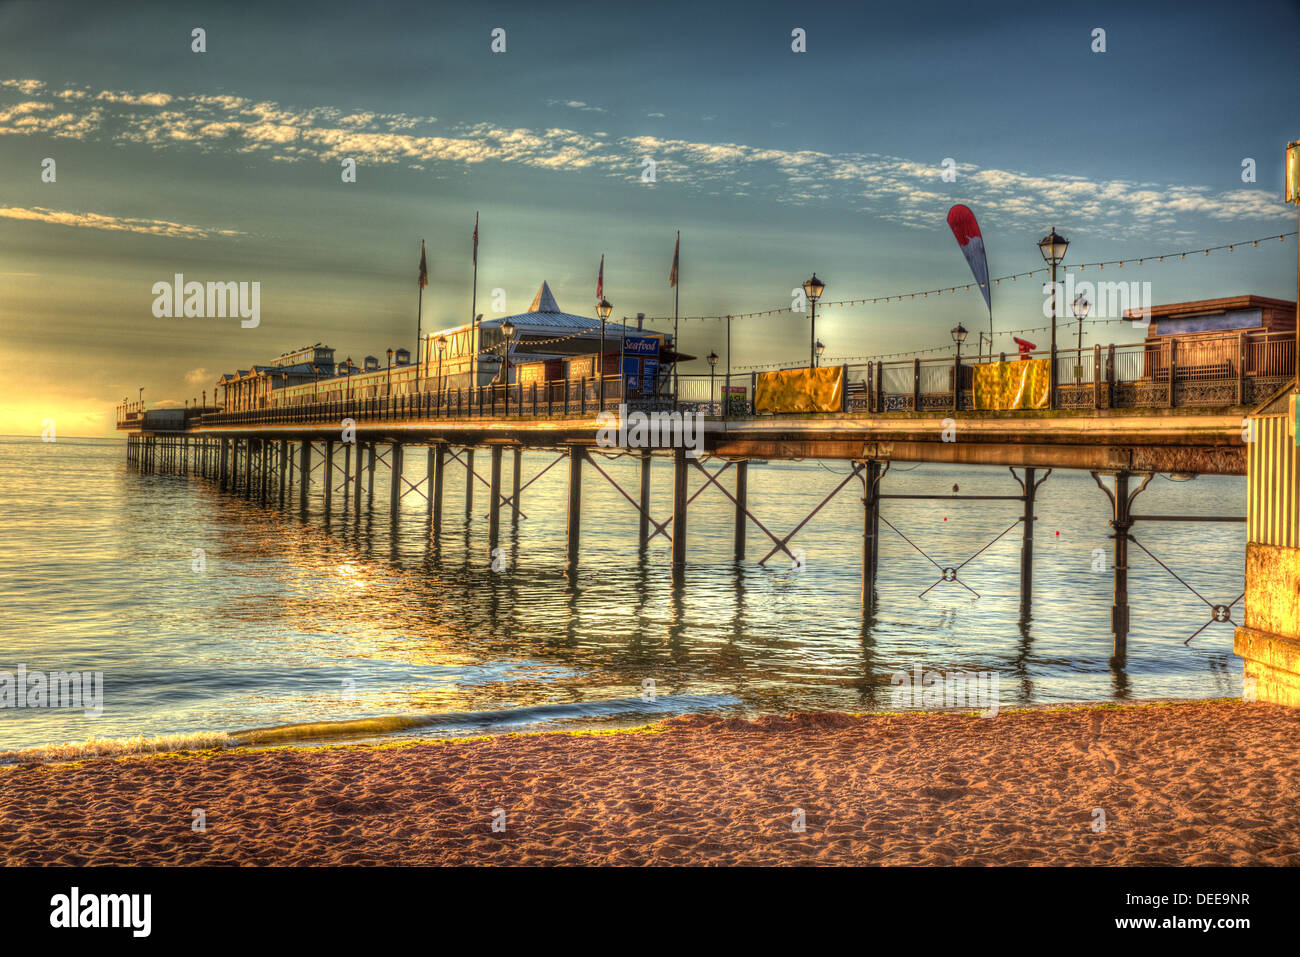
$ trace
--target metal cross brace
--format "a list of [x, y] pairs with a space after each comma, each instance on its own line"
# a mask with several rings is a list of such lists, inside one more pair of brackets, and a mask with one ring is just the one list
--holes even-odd
[[[862, 463], [853, 462], [849, 473], [845, 477], [798, 525], [782, 538], [778, 538], [763, 525], [746, 507], [744, 511], [747, 517], [751, 520], [777, 544], [757, 563], [762, 565], [778, 551], [783, 551], [793, 559], [796, 557], [788, 549], [788, 544], [793, 537], [827, 504], [852, 480], [860, 476], [866, 467]], [[723, 489], [724, 493], [735, 502], [734, 498]]]
[[968, 564], [1020, 524], [1022, 519], [1018, 518], [1015, 522], [964, 561], [955, 566], [942, 566], [892, 524], [881, 514], [880, 519], [928, 561], [941, 571], [940, 579], [918, 594], [918, 598], [922, 597], [942, 582], [955, 582], [973, 594], [977, 599], [982, 596], [958, 577], [957, 572]]
[[[561, 453], [558, 457], [540, 471], [531, 479], [520, 487], [520, 494], [532, 484], [539, 479], [554, 466], [568, 457], [566, 453]], [[506, 495], [502, 494], [501, 499], [503, 505], [511, 505], [522, 517], [527, 518], [527, 515], [522, 512], [517, 506], [513, 505], [514, 499], [514, 495]]]
[[635, 500], [610, 476], [597, 464], [591, 456], [587, 456], [587, 461], [625, 498], [629, 501], [638, 512], [644, 514], [650, 523], [656, 527], [654, 533], [647, 538], [647, 542], [661, 532], [671, 541], [671, 535], [665, 530], [672, 518], [661, 523], [656, 521], [650, 514], [642, 509], [639, 503]]
[[1135, 544], [1173, 577], [1202, 601], [1211, 609], [1211, 618], [1199, 628], [1184, 642], [1185, 647], [1189, 645], [1191, 641], [1213, 623], [1224, 623], [1235, 624], [1231, 617], [1231, 609], [1244, 598], [1244, 591], [1237, 599], [1226, 605], [1213, 603], [1207, 599], [1144, 546], [1130, 533], [1127, 540]]
[[[716, 482], [716, 477], [726, 471], [734, 463], [729, 460], [723, 467], [713, 473], [708, 472], [702, 463], [711, 460], [712, 456], [707, 456], [702, 459], [698, 458], [689, 459], [706, 477], [707, 481], [696, 490], [686, 501], [688, 506], [706, 489], [710, 483], [714, 484], [726, 494], [726, 490]], [[647, 538], [647, 542], [662, 532], [666, 537], [671, 538], [665, 530], [667, 522], [661, 525], [650, 518], [651, 522], [656, 524], [656, 530]]]
[[[467, 469], [473, 477], [478, 479], [482, 484], [490, 489], [491, 485], [489, 481], [485, 479], [475, 470], [470, 467], [467, 461], [463, 460], [455, 450], [448, 448], [447, 451], [451, 458], [455, 460]], [[502, 504], [509, 504], [511, 497], [500, 494], [497, 495]], [[529, 517], [519, 509], [519, 514], [526, 519]]]

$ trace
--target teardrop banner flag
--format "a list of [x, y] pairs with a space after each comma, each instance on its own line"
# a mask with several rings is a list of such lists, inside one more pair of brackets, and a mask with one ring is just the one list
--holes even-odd
[[947, 215], [947, 221], [974, 276], [980, 287], [991, 315], [991, 302], [988, 265], [981, 233], [975, 217], [971, 210], [964, 205], [954, 205]]

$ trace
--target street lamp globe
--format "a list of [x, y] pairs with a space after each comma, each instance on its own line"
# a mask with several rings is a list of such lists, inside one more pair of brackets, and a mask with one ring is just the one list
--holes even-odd
[[815, 348], [817, 356], [820, 359], [824, 353], [826, 347], [824, 343], [819, 340], [816, 343]]
[[1076, 317], [1081, 320], [1087, 317], [1090, 310], [1090, 303], [1084, 295], [1080, 294], [1074, 301], [1072, 305], [1073, 312]]
[[825, 283], [818, 279], [815, 272], [810, 279], [806, 280], [803, 284], [803, 288], [807, 297], [810, 301], [815, 302], [819, 300], [825, 288]]
[[502, 322], [501, 331], [504, 337], [508, 340], [512, 339], [516, 332], [516, 326], [509, 320]]
[[1054, 228], [1049, 234], [1039, 241], [1038, 245], [1044, 261], [1054, 266], [1062, 262], [1065, 256], [1069, 243], [1067, 239], [1057, 233]]
[[719, 357], [712, 349], [706, 358], [711, 368], [716, 367]]
[[597, 306], [597, 315], [603, 320], [607, 320], [612, 311], [612, 304], [606, 299], [602, 297], [601, 301]]
[[956, 343], [961, 344], [966, 340], [968, 333], [964, 326], [959, 323], [956, 327], [951, 330], [952, 339]]

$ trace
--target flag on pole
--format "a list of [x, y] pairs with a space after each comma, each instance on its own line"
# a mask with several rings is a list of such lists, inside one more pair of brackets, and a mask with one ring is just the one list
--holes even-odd
[[473, 264], [477, 266], [477, 252], [479, 237], [478, 235], [479, 221], [478, 213], [476, 211], [476, 219], [473, 236]]
[[965, 205], [954, 205], [947, 214], [947, 221], [976, 280], [980, 285], [981, 291], [991, 313], [991, 303], [988, 268], [986, 254], [980, 230], [973, 212]]
[[675, 246], [674, 255], [669, 280], [670, 287], [676, 287], [678, 283], [679, 257], [680, 243], [680, 232], [678, 232]]
[[598, 302], [603, 299], [603, 265], [604, 257], [602, 253], [598, 275], [596, 290], [596, 298]]
[[421, 250], [421, 257], [419, 267], [418, 286], [422, 289], [427, 286], [428, 282], [427, 262], [426, 258], [425, 243], [422, 239]]

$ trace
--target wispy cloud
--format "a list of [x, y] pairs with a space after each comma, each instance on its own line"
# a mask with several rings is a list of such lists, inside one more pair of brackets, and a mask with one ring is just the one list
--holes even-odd
[[110, 231], [120, 231], [175, 238], [205, 239], [217, 236], [237, 236], [246, 234], [235, 230], [211, 228], [160, 220], [111, 216], [96, 213], [53, 210], [41, 207], [10, 207], [0, 206], [0, 218], [4, 218]]
[[[1284, 222], [1291, 214], [1286, 206], [1266, 188], [1219, 190], [1196, 184], [1158, 184], [958, 165], [956, 183], [943, 183], [941, 166], [883, 154], [774, 149], [743, 144], [645, 136], [615, 137], [563, 128], [509, 128], [487, 122], [458, 124], [442, 130], [436, 117], [382, 112], [349, 112], [323, 106], [301, 109], [229, 95], [181, 95], [72, 88], [53, 91], [37, 79], [0, 80], [0, 135], [41, 135], [142, 144], [156, 149], [184, 148], [258, 155], [281, 162], [337, 162], [345, 157], [372, 164], [397, 164], [421, 171], [442, 164], [506, 163], [560, 171], [593, 171], [647, 189], [640, 181], [644, 157], [656, 160], [656, 188], [682, 187], [712, 194], [754, 196], [785, 204], [844, 208], [910, 226], [933, 228], [953, 202], [969, 202], [989, 225], [1038, 228], [1050, 218], [1075, 230], [1127, 233], [1174, 228], [1197, 216], [1216, 221]], [[173, 229], [210, 235], [224, 232], [150, 221], [121, 220], [135, 226], [103, 225], [94, 228]], [[579, 111], [606, 112], [579, 100], [549, 100], [549, 104]], [[6, 106], [5, 95], [18, 98]]]

